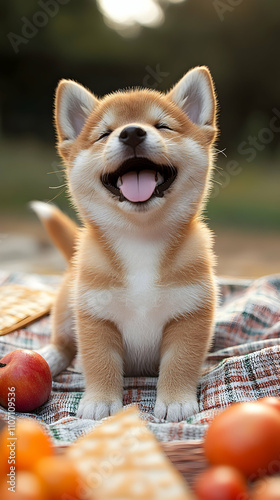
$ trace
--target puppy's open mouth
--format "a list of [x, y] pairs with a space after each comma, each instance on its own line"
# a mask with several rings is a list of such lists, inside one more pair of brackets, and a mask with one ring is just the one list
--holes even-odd
[[105, 187], [122, 201], [127, 200], [134, 203], [144, 202], [148, 201], [151, 197], [163, 197], [165, 192], [171, 185], [174, 181], [177, 175], [176, 167], [157, 164], [145, 158], [139, 158], [127, 159], [115, 172], [107, 174], [101, 175], [101, 181]]

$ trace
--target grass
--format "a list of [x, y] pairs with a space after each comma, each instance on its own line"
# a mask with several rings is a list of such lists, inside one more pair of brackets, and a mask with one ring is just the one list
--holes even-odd
[[[240, 165], [240, 173], [235, 176], [224, 177], [223, 173], [216, 175], [216, 181], [220, 183], [215, 186], [207, 207], [206, 216], [210, 221], [210, 226], [235, 226], [242, 229], [279, 230], [280, 224], [280, 171], [267, 164], [249, 164], [245, 162]], [[28, 202], [34, 199], [54, 201], [65, 210], [69, 210], [69, 202], [63, 186], [64, 180], [62, 172], [62, 163], [56, 153], [54, 144], [43, 143], [31, 140], [2, 141], [1, 150], [0, 209], [2, 213], [10, 213], [28, 216]]]
[[231, 177], [228, 183], [223, 184], [223, 179], [220, 175], [216, 176], [216, 180], [222, 184], [212, 192], [217, 195], [211, 197], [208, 204], [207, 215], [214, 225], [235, 226], [241, 228], [245, 228], [267, 230], [279, 230], [280, 226], [280, 171], [273, 166], [263, 165], [258, 164], [254, 165], [245, 163], [240, 165], [240, 173], [236, 176]]
[[2, 212], [11, 213], [28, 214], [28, 202], [35, 199], [50, 201], [57, 196], [60, 205], [67, 206], [68, 202], [64, 192], [64, 187], [58, 188], [65, 183], [62, 171], [62, 163], [56, 153], [54, 146], [27, 139], [28, 140], [10, 141], [2, 141], [1, 146], [1, 172], [0, 195], [0, 208]]

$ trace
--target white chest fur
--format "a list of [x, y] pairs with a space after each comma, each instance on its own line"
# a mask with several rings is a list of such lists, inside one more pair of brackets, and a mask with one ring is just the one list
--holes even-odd
[[122, 332], [124, 345], [126, 349], [126, 354], [125, 359], [126, 365], [126, 369], [129, 374], [135, 374], [135, 368], [137, 372], [156, 373], [159, 360], [159, 348], [163, 329], [166, 319], [162, 309], [163, 303], [163, 299], [160, 287], [158, 284], [159, 265], [162, 249], [161, 245], [148, 242], [144, 242], [123, 240], [119, 249], [119, 255], [126, 256], [125, 260], [127, 272], [127, 280], [125, 294], [125, 299], [120, 306], [121, 315], [116, 320], [118, 327]]
[[117, 252], [123, 263], [126, 270], [126, 282], [122, 288], [113, 288], [106, 290], [88, 290], [81, 294], [81, 306], [93, 315], [105, 320], [109, 320], [116, 324], [122, 335], [125, 351], [125, 375], [135, 375], [146, 374], [155, 375], [158, 369], [160, 345], [164, 327], [170, 320], [184, 314], [192, 312], [200, 306], [207, 296], [207, 284], [201, 282], [191, 283], [181, 286], [164, 287], [159, 284], [159, 270], [164, 245], [147, 241], [142, 241], [122, 238], [118, 243]]

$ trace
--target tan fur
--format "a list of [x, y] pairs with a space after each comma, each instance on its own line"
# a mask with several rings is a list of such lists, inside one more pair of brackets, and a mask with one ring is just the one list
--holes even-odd
[[75, 249], [75, 244], [78, 237], [78, 229], [75, 223], [71, 220], [54, 206], [52, 210], [53, 213], [51, 219], [42, 219], [44, 225], [47, 231], [51, 237], [54, 243], [59, 249], [63, 254], [69, 262], [73, 256]]
[[100, 289], [106, 289], [112, 287], [122, 287], [125, 277], [119, 260], [102, 238], [98, 235], [98, 231], [94, 231], [89, 227], [84, 230], [83, 238], [81, 238], [76, 256], [79, 260], [77, 264], [83, 277], [83, 284], [91, 289], [91, 288]]
[[[71, 263], [58, 296], [54, 311], [52, 344], [57, 351], [66, 353], [66, 360], [59, 368], [65, 368], [76, 352], [74, 337], [77, 333], [77, 344], [82, 360], [86, 383], [86, 392], [79, 409], [79, 416], [86, 418], [100, 418], [114, 412], [122, 406], [122, 375], [155, 375], [159, 371], [158, 392], [155, 415], [171, 421], [185, 418], [197, 410], [196, 388], [202, 364], [211, 341], [216, 301], [216, 289], [213, 274], [214, 261], [211, 234], [201, 219], [201, 212], [208, 192], [212, 160], [212, 146], [216, 132], [216, 110], [214, 90], [209, 71], [203, 67], [191, 71], [166, 95], [147, 89], [115, 93], [98, 99], [76, 83], [63, 80], [58, 87], [56, 101], [56, 119], [58, 138], [58, 149], [66, 164], [69, 189], [83, 221], [83, 228], [79, 231], [62, 215], [55, 211], [45, 225], [55, 242]], [[118, 201], [100, 182], [101, 174], [114, 172], [133, 152], [120, 144], [119, 134], [127, 125], [145, 128], [148, 142], [137, 146], [137, 156], [147, 157], [158, 164], [174, 164], [177, 170], [177, 178], [162, 198], [139, 204]], [[166, 122], [171, 130], [154, 128], [157, 122]], [[98, 139], [109, 128], [112, 132], [109, 137]], [[70, 120], [67, 105], [76, 116], [75, 120]]]
[[[184, 418], [184, 406], [196, 391], [197, 383], [200, 374], [201, 366], [201, 361], [205, 356], [209, 347], [210, 339], [209, 333], [213, 322], [214, 307], [210, 303], [205, 307], [197, 312], [199, 313], [195, 317], [189, 316], [172, 320], [165, 328], [163, 336], [161, 351], [162, 363], [157, 388], [157, 404], [163, 417], [167, 414], [168, 420], [170, 409], [174, 401], [180, 401], [182, 405], [182, 409], [178, 419], [179, 420]], [[165, 360], [164, 356], [165, 354], [169, 354]], [[214, 294], [213, 295], [213, 304], [215, 303]], [[195, 405], [193, 409], [195, 412]]]
[[104, 392], [107, 397], [107, 402], [110, 402], [117, 394], [120, 399], [122, 398], [123, 379], [122, 360], [123, 352], [122, 339], [120, 333], [114, 324], [108, 321], [92, 320], [91, 316], [78, 313], [77, 318], [77, 326], [80, 331], [83, 331], [83, 340], [80, 344], [80, 352], [83, 359], [86, 381], [95, 396], [96, 401], [104, 401]]

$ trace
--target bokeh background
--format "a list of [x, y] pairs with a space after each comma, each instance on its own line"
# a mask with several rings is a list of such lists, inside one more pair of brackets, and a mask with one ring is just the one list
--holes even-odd
[[116, 89], [134, 86], [144, 86], [166, 91], [191, 67], [206, 64], [210, 69], [215, 82], [219, 103], [219, 134], [214, 185], [205, 215], [216, 235], [215, 241], [219, 274], [254, 277], [280, 271], [280, 62], [280, 0], [256, 1], [252, 0], [37, 0], [11, 0], [0, 4], [1, 37], [0, 42], [1, 69], [0, 74], [0, 267], [11, 270], [55, 272], [63, 268], [63, 262], [49, 243], [39, 223], [28, 207], [28, 201], [35, 199], [52, 201], [71, 214], [65, 188], [61, 162], [55, 151], [55, 135], [53, 127], [53, 97], [55, 88], [60, 78], [71, 78], [83, 84], [100, 96]]

